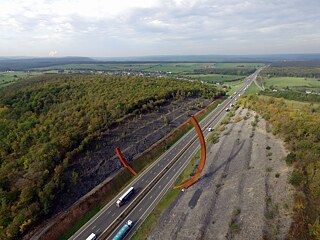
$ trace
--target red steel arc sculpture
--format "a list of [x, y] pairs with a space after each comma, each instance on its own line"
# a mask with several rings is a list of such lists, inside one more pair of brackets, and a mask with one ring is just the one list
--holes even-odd
[[120, 160], [124, 167], [126, 167], [133, 175], [137, 176], [138, 174], [135, 172], [124, 158], [119, 148], [117, 146], [116, 151], [116, 152]]
[[197, 181], [205, 165], [206, 157], [206, 147], [204, 138], [200, 127], [196, 119], [192, 116], [190, 119], [196, 130], [200, 141], [201, 147], [201, 160], [199, 168], [196, 174], [190, 179], [186, 182], [181, 185], [175, 186], [173, 187], [174, 189], [184, 187], [182, 188], [187, 188], [189, 187]]

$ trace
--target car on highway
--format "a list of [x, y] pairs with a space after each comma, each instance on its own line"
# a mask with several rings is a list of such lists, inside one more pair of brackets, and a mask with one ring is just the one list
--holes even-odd
[[213, 128], [209, 127], [208, 130], [209, 132], [213, 131]]
[[228, 108], [226, 108], [225, 111], [227, 112], [231, 109]]
[[95, 240], [96, 239], [96, 235], [93, 233], [92, 233], [85, 239], [88, 240]]

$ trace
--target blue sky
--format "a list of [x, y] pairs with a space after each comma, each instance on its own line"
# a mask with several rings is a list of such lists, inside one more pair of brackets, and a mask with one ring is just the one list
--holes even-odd
[[77, 56], [100, 57], [113, 57], [159, 55], [248, 54], [305, 53], [320, 53], [320, 0], [250, 0], [244, 1], [236, 0], [0, 0], [0, 56]]

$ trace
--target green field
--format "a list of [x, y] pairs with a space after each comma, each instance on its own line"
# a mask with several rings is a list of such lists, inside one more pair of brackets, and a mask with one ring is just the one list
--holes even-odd
[[177, 74], [190, 74], [194, 72], [194, 70], [199, 69], [222, 68], [232, 68], [255, 67], [259, 67], [263, 65], [258, 63], [137, 63], [129, 64], [125, 63], [113, 64], [108, 63], [96, 64], [70, 64], [48, 67], [44, 68], [40, 68], [37, 70], [51, 70], [55, 69], [74, 70], [111, 71], [131, 71], [154, 72], [169, 72]]
[[121, 64], [71, 64], [41, 68], [37, 70], [50, 70], [54, 69], [75, 70], [82, 70], [105, 71], [132, 71], [155, 72], [159, 72], [186, 73], [192, 73], [195, 69], [208, 68], [213, 68], [215, 64], [213, 63], [147, 63], [143, 64], [139, 63], [135, 64], [128, 64], [125, 63]]
[[225, 85], [228, 85], [230, 87], [229, 92], [228, 90], [227, 95], [232, 95], [238, 88], [242, 86], [243, 82], [241, 81], [235, 81], [231, 82], [227, 82], [229, 83]]
[[266, 64], [260, 63], [215, 63], [215, 67], [218, 68], [233, 68], [250, 67], [254, 67], [259, 68], [265, 65]]
[[259, 92], [260, 92], [260, 90], [255, 83], [252, 83], [247, 90], [246, 89], [245, 95], [251, 94], [255, 94]]
[[212, 83], [220, 83], [229, 82], [233, 81], [240, 80], [244, 79], [246, 76], [231, 75], [213, 74], [209, 74], [203, 75], [205, 74], [201, 74], [197, 75], [187, 75], [192, 78], [207, 82]]
[[293, 77], [271, 77], [273, 78], [265, 79], [264, 82], [266, 88], [284, 89], [288, 89], [296, 91], [305, 92], [305, 91], [320, 92], [320, 79], [314, 78]]
[[40, 72], [33, 72], [15, 71], [10, 71], [6, 72], [0, 72], [0, 88], [2, 88], [6, 86], [10, 85], [16, 82], [17, 81], [27, 77], [34, 76], [41, 74]]

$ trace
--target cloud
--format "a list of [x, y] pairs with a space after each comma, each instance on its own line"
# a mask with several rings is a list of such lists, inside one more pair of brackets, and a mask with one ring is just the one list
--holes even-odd
[[103, 54], [110, 56], [144, 55], [169, 53], [174, 54], [240, 54], [263, 53], [283, 48], [282, 52], [298, 50], [303, 51], [304, 46], [309, 45], [305, 48], [309, 51], [311, 45], [315, 51], [320, 52], [320, 47], [318, 41], [320, 34], [320, 11], [320, 2], [316, 0], [303, 1], [299, 0], [249, 0], [243, 1], [233, 0], [107, 0], [48, 0], [2, 0], [0, 11], [0, 51], [8, 55], [22, 55], [18, 53], [27, 47], [32, 50], [29, 55], [42, 54], [53, 48], [72, 55], [87, 55], [91, 56]]
[[52, 50], [49, 52], [49, 56], [54, 56], [58, 54], [58, 51], [56, 50]]

